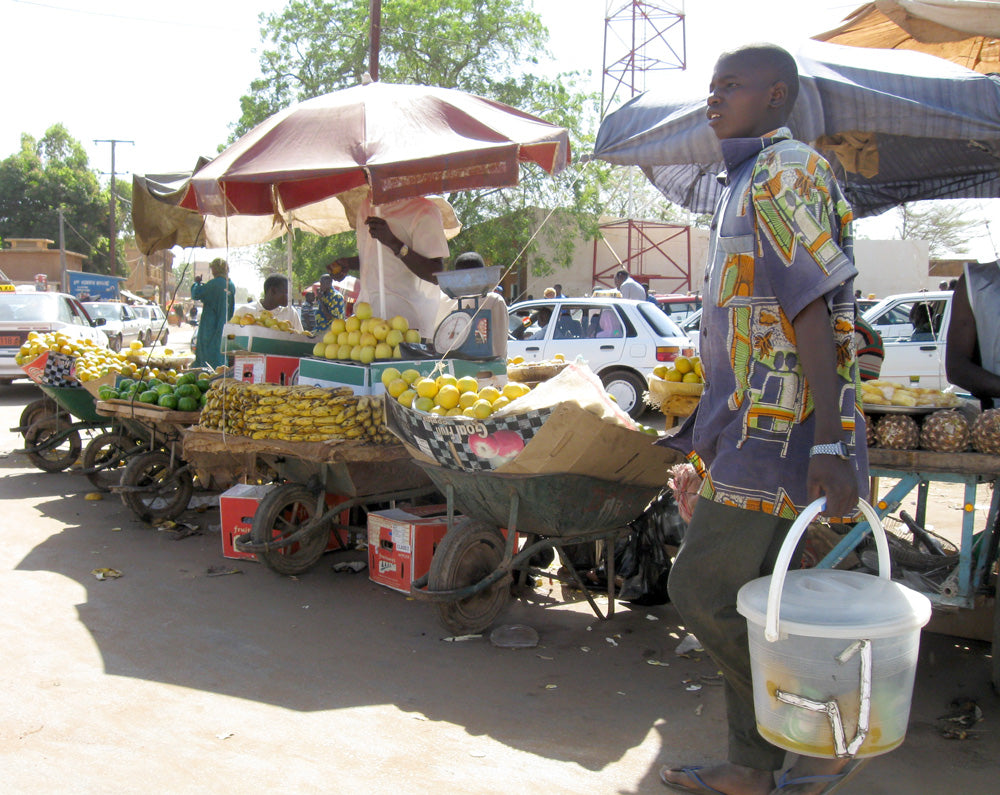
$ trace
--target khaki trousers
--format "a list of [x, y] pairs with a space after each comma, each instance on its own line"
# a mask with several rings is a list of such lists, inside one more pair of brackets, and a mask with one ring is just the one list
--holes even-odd
[[774, 771], [783, 766], [785, 751], [762, 739], [756, 727], [746, 621], [736, 610], [737, 592], [744, 583], [771, 573], [780, 547], [793, 522], [774, 516], [699, 499], [669, 576], [668, 587], [671, 600], [680, 612], [687, 630], [695, 635], [723, 673], [729, 732], [729, 762], [755, 769]]

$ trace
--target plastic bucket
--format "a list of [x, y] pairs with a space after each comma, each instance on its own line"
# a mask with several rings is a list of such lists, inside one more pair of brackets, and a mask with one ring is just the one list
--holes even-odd
[[906, 736], [921, 630], [930, 618], [931, 604], [925, 596], [891, 580], [888, 544], [878, 516], [867, 502], [859, 504], [873, 531], [879, 557], [879, 576], [829, 569], [787, 570], [793, 552], [812, 519], [824, 508], [825, 499], [819, 499], [807, 506], [790, 529], [776, 560], [774, 574], [746, 583], [738, 593], [737, 609], [747, 620], [757, 727], [763, 737], [775, 745], [798, 754], [822, 758], [875, 756], [896, 749]]

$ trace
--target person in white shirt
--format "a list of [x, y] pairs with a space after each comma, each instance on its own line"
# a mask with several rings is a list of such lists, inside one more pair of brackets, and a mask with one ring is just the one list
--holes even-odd
[[[358, 206], [356, 220], [358, 257], [340, 259], [329, 265], [328, 270], [335, 279], [355, 268], [359, 269], [361, 286], [357, 301], [370, 303], [375, 314], [386, 318], [401, 315], [426, 338], [431, 338], [439, 322], [456, 307], [456, 302], [445, 295], [436, 284], [435, 273], [444, 270], [444, 260], [450, 255], [442, 212], [432, 200], [420, 197], [391, 202], [374, 207], [369, 194]], [[380, 246], [382, 250], [382, 279], [380, 288], [378, 258]], [[385, 297], [384, 312], [381, 304], [381, 295]]]
[[275, 273], [265, 279], [263, 287], [263, 296], [250, 304], [237, 310], [234, 314], [234, 320], [245, 314], [259, 315], [264, 310], [269, 311], [276, 320], [288, 321], [294, 331], [302, 331], [302, 325], [298, 314], [293, 307], [288, 306], [288, 281], [286, 277]]
[[645, 300], [646, 296], [645, 290], [641, 284], [634, 280], [626, 270], [622, 269], [616, 272], [614, 279], [616, 285], [623, 298], [631, 300]]

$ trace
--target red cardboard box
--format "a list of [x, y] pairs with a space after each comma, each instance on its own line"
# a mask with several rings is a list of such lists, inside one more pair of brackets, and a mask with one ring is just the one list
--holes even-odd
[[265, 382], [271, 384], [290, 385], [295, 383], [300, 361], [299, 357], [267, 354], [265, 362]]
[[447, 531], [447, 505], [435, 505], [386, 510], [368, 514], [368, 560], [370, 580], [395, 590], [409, 594], [412, 582], [428, 573], [435, 550]]
[[[250, 533], [254, 516], [260, 503], [270, 491], [278, 487], [274, 484], [262, 485], [238, 484], [220, 495], [221, 532], [223, 557], [233, 559], [256, 559], [254, 554], [237, 551], [232, 544], [235, 537]], [[333, 529], [326, 551], [346, 548], [346, 531]], [[333, 506], [348, 499], [339, 495], [327, 494], [326, 501], [329, 506]], [[348, 524], [348, 511], [342, 511], [340, 518], [340, 524]]]

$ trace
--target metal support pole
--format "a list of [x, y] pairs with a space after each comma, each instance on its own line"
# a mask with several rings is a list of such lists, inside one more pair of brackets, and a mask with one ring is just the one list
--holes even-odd
[[64, 222], [64, 210], [61, 206], [58, 210], [59, 222], [59, 240], [60, 260], [61, 288], [62, 292], [68, 293], [66, 252], [65, 245]]

